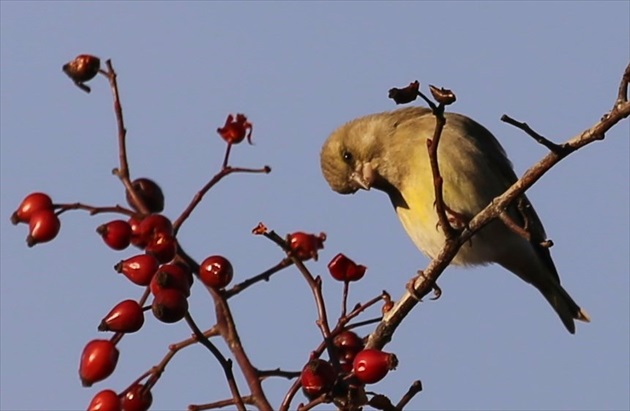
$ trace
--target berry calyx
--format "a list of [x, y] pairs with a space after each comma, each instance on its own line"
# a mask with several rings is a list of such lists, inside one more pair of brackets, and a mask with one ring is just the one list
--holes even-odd
[[88, 387], [95, 383], [108, 377], [115, 369], [119, 356], [119, 352], [115, 345], [110, 340], [96, 339], [91, 341], [85, 346], [80, 360], [79, 373], [83, 386]]
[[130, 243], [132, 234], [132, 229], [130, 225], [127, 221], [119, 220], [114, 220], [99, 226], [96, 230], [101, 236], [106, 244], [111, 248], [115, 250], [122, 250], [128, 247]]
[[40, 210], [53, 210], [53, 204], [51, 199], [47, 194], [39, 192], [34, 192], [26, 196], [22, 201], [18, 208], [11, 217], [11, 221], [14, 225], [21, 222], [28, 223], [33, 213]]
[[157, 271], [159, 266], [157, 259], [154, 256], [146, 254], [140, 254], [121, 261], [114, 267], [117, 272], [125, 275], [129, 280], [138, 285], [142, 286], [146, 286], [150, 284], [151, 280]]
[[138, 331], [142, 326], [144, 322], [144, 315], [143, 308], [134, 300], [127, 299], [119, 303], [107, 314], [98, 327], [98, 331], [108, 331], [128, 333], [132, 333]]
[[330, 273], [333, 278], [339, 281], [349, 282], [360, 280], [364, 275], [367, 268], [362, 265], [358, 265], [353, 261], [340, 252], [329, 262], [328, 267]]
[[205, 285], [214, 289], [220, 289], [225, 287], [230, 283], [233, 278], [233, 267], [229, 260], [224, 257], [219, 255], [215, 255], [206, 258], [199, 266], [199, 276], [201, 280]]
[[321, 233], [317, 236], [313, 234], [309, 234], [302, 232], [295, 232], [287, 236], [287, 241], [293, 255], [299, 259], [305, 261], [312, 258], [316, 261], [318, 257], [318, 250], [323, 249], [326, 237], [325, 233]]
[[336, 378], [336, 374], [331, 364], [321, 359], [313, 359], [306, 364], [303, 369], [300, 376], [300, 380], [304, 394], [310, 399], [313, 399], [322, 395], [330, 391], [332, 388]]
[[29, 223], [29, 234], [26, 240], [28, 247], [31, 247], [39, 243], [42, 243], [50, 241], [56, 237], [60, 229], [60, 221], [55, 212], [49, 209], [41, 209], [36, 211], [30, 216]]
[[229, 144], [238, 144], [246, 137], [249, 144], [252, 144], [251, 137], [253, 129], [253, 125], [249, 122], [244, 114], [237, 114], [236, 118], [231, 114], [229, 114], [223, 127], [217, 129], [217, 133]]
[[353, 363], [353, 372], [357, 379], [363, 383], [366, 384], [376, 383], [384, 378], [390, 370], [395, 369], [398, 363], [397, 357], [393, 354], [374, 349], [365, 349], [356, 354]]

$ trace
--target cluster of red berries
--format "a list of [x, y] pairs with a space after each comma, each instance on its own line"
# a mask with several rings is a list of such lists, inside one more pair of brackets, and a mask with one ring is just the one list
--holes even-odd
[[[333, 362], [318, 358], [312, 359], [303, 367], [300, 377], [300, 382], [305, 395], [312, 400], [323, 395], [331, 395], [335, 393], [343, 392], [343, 386], [371, 384], [382, 380], [390, 370], [394, 370], [398, 363], [397, 357], [393, 354], [374, 349], [364, 349], [364, 341], [355, 332], [348, 330], [344, 330], [335, 336], [332, 343], [338, 366], [334, 367]], [[359, 265], [340, 252], [328, 264], [329, 272], [334, 279], [347, 283], [360, 280], [365, 274], [367, 268], [363, 265]], [[301, 259], [317, 258], [317, 250], [322, 248], [325, 237], [323, 233], [318, 236], [298, 232], [288, 236], [288, 241], [292, 252]]]
[[[188, 311], [188, 299], [193, 281], [193, 272], [187, 265], [175, 259], [177, 252], [177, 243], [171, 221], [161, 213], [164, 208], [164, 198], [161, 188], [151, 180], [142, 178], [132, 182], [137, 194], [151, 214], [145, 215], [137, 214], [126, 220], [117, 219], [101, 225], [96, 230], [106, 244], [114, 250], [124, 250], [131, 244], [145, 251], [121, 261], [113, 268], [135, 284], [149, 288], [153, 296], [150, 308], [156, 318], [164, 323], [173, 323], [182, 319]], [[79, 375], [83, 386], [90, 386], [105, 379], [114, 372], [119, 358], [119, 351], [116, 345], [121, 334], [134, 333], [141, 329], [145, 321], [144, 312], [150, 307], [142, 307], [136, 300], [128, 299], [117, 303], [101, 321], [98, 330], [118, 333], [110, 339], [95, 339], [87, 343], [80, 358]], [[30, 193], [22, 202], [10, 219], [15, 223], [29, 223], [28, 246], [50, 241], [59, 233], [60, 221], [50, 197], [43, 193]], [[152, 403], [151, 390], [138, 382], [120, 394], [108, 389], [98, 392], [88, 407], [88, 411], [146, 411]], [[218, 290], [226, 287], [233, 279], [233, 267], [229, 260], [219, 255], [206, 258], [199, 267], [199, 278], [207, 286]], [[128, 194], [127, 201], [135, 209], [133, 199]]]
[[364, 349], [364, 342], [357, 334], [348, 330], [344, 330], [333, 339], [333, 344], [339, 364], [337, 371], [332, 363], [319, 358], [310, 360], [304, 367], [300, 376], [300, 380], [304, 394], [311, 400], [338, 391], [341, 384], [371, 384], [382, 380], [390, 370], [395, 369], [398, 363], [396, 356], [393, 354], [374, 349]]
[[53, 203], [50, 197], [46, 194], [38, 192], [34, 192], [26, 196], [21, 203], [16, 211], [12, 214], [11, 218], [12, 224], [25, 223], [29, 224], [29, 233], [26, 240], [28, 246], [31, 247], [36, 244], [50, 241], [56, 237], [59, 232], [61, 224], [58, 216], [55, 212]]

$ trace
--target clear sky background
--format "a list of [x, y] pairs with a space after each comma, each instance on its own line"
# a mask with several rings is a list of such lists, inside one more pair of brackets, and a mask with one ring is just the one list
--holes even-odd
[[[309, 268], [325, 277], [324, 287], [332, 320], [339, 311], [341, 285], [327, 277], [326, 264], [339, 251], [369, 267], [365, 279], [351, 289], [350, 302], [365, 301], [385, 289], [398, 298], [410, 277], [429, 262], [406, 237], [385, 195], [376, 191], [343, 197], [330, 191], [319, 171], [319, 149], [332, 129], [355, 117], [394, 108], [386, 90], [414, 81], [452, 88], [459, 98], [452, 110], [469, 115], [491, 129], [505, 147], [520, 174], [547, 152], [518, 130], [498, 121], [504, 113], [526, 122], [554, 141], [563, 141], [595, 123], [613, 104], [621, 75], [630, 57], [630, 2], [301, 2], [181, 3], [155, 2], [1, 2], [1, 410], [77, 410], [85, 408], [95, 392], [106, 387], [120, 390], [163, 357], [169, 344], [190, 336], [186, 324], [164, 325], [148, 314], [144, 329], [121, 340], [119, 367], [109, 379], [90, 388], [81, 388], [77, 372], [80, 353], [87, 341], [100, 336], [96, 329], [101, 318], [120, 300], [139, 297], [142, 290], [114, 273], [111, 266], [137, 251], [115, 252], [104, 246], [94, 229], [114, 216], [71, 212], [63, 215], [61, 233], [54, 242], [27, 249], [25, 226], [11, 227], [9, 217], [25, 195], [33, 191], [49, 192], [55, 202], [83, 202], [100, 206], [125, 202], [122, 185], [109, 171], [118, 165], [115, 122], [109, 89], [104, 77], [92, 82], [92, 94], [82, 93], [61, 71], [61, 65], [83, 52], [112, 59], [119, 75], [133, 177], [149, 176], [160, 183], [167, 196], [165, 215], [176, 218], [198, 189], [219, 169], [225, 145], [215, 132], [228, 113], [243, 112], [254, 122], [254, 147], [243, 144], [233, 150], [232, 164], [251, 167], [273, 166], [271, 175], [234, 175], [219, 183], [180, 231], [180, 242], [195, 259], [221, 253], [233, 261], [237, 282], [259, 273], [284, 257], [274, 244], [249, 232], [261, 220], [281, 234], [299, 230], [328, 233], [325, 249]], [[592, 315], [592, 324], [578, 324], [577, 335], [570, 336], [539, 293], [502, 268], [449, 269], [439, 281], [445, 293], [439, 301], [423, 303], [407, 318], [386, 349], [399, 355], [400, 367], [372, 389], [398, 399], [414, 379], [422, 379], [425, 388], [408, 409], [512, 409], [618, 410], [630, 408], [629, 159], [629, 121], [625, 121], [599, 142], [566, 159], [528, 192], [555, 245], [551, 250], [566, 290]], [[247, 354], [259, 368], [300, 369], [320, 340], [313, 298], [298, 272], [292, 268], [230, 301]], [[176, 355], [154, 390], [154, 410], [170, 410], [230, 397], [217, 361], [203, 347], [193, 346]], [[190, 300], [192, 313], [204, 329], [213, 324], [214, 308], [205, 290], [197, 285]], [[289, 385], [284, 379], [264, 382], [271, 401], [277, 406]]]

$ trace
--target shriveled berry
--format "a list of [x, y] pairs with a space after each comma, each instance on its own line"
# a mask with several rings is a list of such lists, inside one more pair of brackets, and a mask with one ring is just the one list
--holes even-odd
[[231, 281], [233, 277], [233, 268], [231, 263], [225, 257], [218, 255], [208, 257], [200, 264], [199, 271], [199, 276], [202, 282], [207, 286], [216, 289], [220, 289], [226, 287]]
[[174, 236], [165, 232], [156, 232], [151, 241], [147, 245], [145, 249], [145, 253], [152, 255], [161, 263], [166, 263], [173, 260], [177, 252], [177, 243]]
[[[164, 207], [164, 195], [159, 185], [152, 180], [147, 178], [138, 178], [132, 182], [132, 184], [140, 198], [151, 213], [159, 213], [163, 211]], [[139, 211], [128, 191], [126, 194], [126, 199], [129, 205], [137, 211]]]
[[325, 393], [329, 392], [332, 388], [336, 378], [335, 372], [331, 364], [321, 359], [313, 359], [306, 364], [303, 369], [300, 376], [300, 380], [304, 394], [310, 399], [313, 399]]
[[110, 340], [96, 339], [89, 342], [85, 347], [81, 356], [80, 362], [79, 373], [83, 386], [89, 387], [93, 384], [106, 378], [114, 371], [119, 357], [119, 352], [115, 345]]
[[366, 384], [376, 383], [385, 377], [389, 371], [395, 369], [398, 363], [397, 357], [393, 354], [374, 349], [366, 349], [357, 353], [353, 362], [353, 372], [359, 381]]
[[150, 284], [151, 292], [155, 295], [163, 289], [175, 289], [181, 291], [187, 298], [190, 294], [190, 289], [193, 279], [191, 271], [184, 265], [177, 263], [170, 263], [160, 266], [158, 269]]
[[142, 326], [144, 322], [144, 313], [142, 307], [134, 300], [127, 299], [117, 304], [105, 317], [101, 322], [98, 328], [99, 331], [108, 331], [128, 333], [132, 333], [138, 331]]
[[159, 266], [157, 259], [154, 256], [146, 254], [140, 254], [121, 261], [114, 267], [116, 271], [125, 275], [129, 280], [138, 285], [143, 286], [149, 285]]
[[121, 401], [117, 393], [110, 389], [106, 389], [97, 393], [93, 398], [88, 406], [87, 411], [122, 411]]
[[188, 303], [185, 295], [181, 291], [173, 289], [163, 289], [155, 295], [152, 305], [152, 311], [156, 318], [161, 321], [167, 323], [173, 323], [182, 319], [188, 310]]
[[362, 265], [358, 265], [353, 261], [340, 252], [329, 262], [328, 267], [330, 273], [333, 278], [339, 281], [347, 282], [360, 280], [365, 275], [366, 267]]
[[60, 221], [55, 212], [49, 209], [41, 209], [36, 211], [30, 216], [29, 223], [29, 234], [26, 240], [28, 247], [32, 247], [36, 244], [50, 241], [56, 237], [60, 229]]
[[150, 390], [145, 390], [144, 385], [140, 384], [135, 384], [127, 390], [121, 397], [122, 411], [147, 411], [150, 407], [152, 403], [152, 395]]
[[321, 233], [317, 236], [313, 234], [309, 234], [302, 232], [295, 232], [287, 236], [287, 241], [294, 256], [301, 260], [308, 260], [312, 258], [316, 261], [318, 257], [318, 250], [323, 249], [326, 237], [325, 233]]
[[33, 213], [40, 210], [53, 210], [53, 204], [51, 199], [47, 194], [39, 192], [34, 192], [26, 196], [22, 201], [18, 208], [11, 217], [12, 224], [18, 224], [19, 222], [28, 223]]
[[62, 66], [62, 69], [74, 82], [81, 83], [91, 80], [98, 74], [100, 67], [100, 59], [91, 55], [83, 54], [77, 56], [74, 60]]
[[101, 236], [106, 244], [111, 248], [115, 250], [122, 250], [128, 247], [130, 243], [132, 234], [132, 229], [129, 223], [123, 220], [114, 220], [99, 226], [96, 230]]

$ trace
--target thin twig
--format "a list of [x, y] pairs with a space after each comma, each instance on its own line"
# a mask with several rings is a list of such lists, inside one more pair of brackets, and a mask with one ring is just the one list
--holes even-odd
[[565, 150], [564, 146], [554, 143], [538, 133], [530, 127], [527, 123], [518, 121], [505, 114], [499, 119], [502, 121], [518, 128], [522, 130], [540, 144], [544, 146], [554, 153], [561, 154]]
[[228, 299], [238, 294], [243, 291], [247, 288], [261, 281], [269, 281], [270, 277], [274, 274], [294, 264], [290, 258], [283, 258], [279, 263], [259, 274], [243, 281], [242, 283], [236, 284], [229, 289], [224, 292], [224, 297]]
[[199, 343], [205, 346], [216, 357], [224, 371], [229, 386], [232, 393], [235, 404], [238, 409], [242, 411], [246, 410], [232, 371], [232, 361], [225, 358], [215, 345], [207, 338], [204, 335], [198, 327], [189, 313], [186, 312], [185, 319], [189, 326], [193, 331], [194, 335], [198, 338]]
[[189, 217], [196, 207], [201, 201], [206, 193], [216, 184], [226, 176], [233, 173], [263, 173], [268, 174], [271, 170], [270, 166], [264, 166], [263, 168], [257, 169], [234, 167], [229, 166], [223, 168], [212, 178], [205, 184], [199, 192], [197, 192], [189, 204], [180, 215], [173, 223], [174, 234], [176, 235], [184, 221]]
[[423, 390], [423, 387], [421, 381], [417, 380], [412, 383], [412, 384], [408, 390], [403, 396], [396, 406], [397, 411], [402, 411], [407, 404], [408, 404], [413, 397]]
[[92, 206], [78, 202], [74, 203], [62, 204], [54, 204], [53, 208], [59, 210], [55, 213], [59, 215], [69, 210], [76, 210], [78, 209], [88, 211], [90, 215], [94, 215], [104, 213], [117, 213], [126, 215], [131, 217], [137, 213], [135, 211], [128, 209], [119, 205], [114, 206], [102, 207]]
[[278, 368], [271, 370], [259, 370], [258, 373], [261, 380], [271, 377], [280, 377], [288, 379], [293, 379], [299, 377], [302, 373], [298, 371], [284, 371]]
[[[235, 401], [232, 397], [228, 399], [222, 400], [210, 403], [204, 404], [190, 404], [188, 407], [188, 411], [199, 411], [222, 408], [228, 406], [235, 405]], [[241, 401], [245, 404], [251, 405], [255, 405], [254, 397], [250, 395], [248, 396], [241, 397]]]
[[148, 209], [136, 191], [131, 182], [128, 162], [127, 158], [126, 141], [126, 137], [127, 131], [125, 126], [117, 79], [117, 74], [114, 69], [110, 58], [105, 62], [109, 71], [100, 71], [107, 77], [109, 81], [112, 92], [114, 105], [114, 110], [117, 123], [118, 133], [119, 157], [119, 167], [112, 171], [121, 181], [130, 195], [135, 206], [138, 210], [144, 214], [150, 213]]

